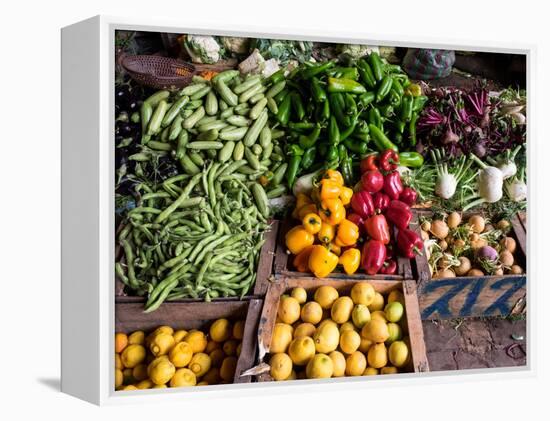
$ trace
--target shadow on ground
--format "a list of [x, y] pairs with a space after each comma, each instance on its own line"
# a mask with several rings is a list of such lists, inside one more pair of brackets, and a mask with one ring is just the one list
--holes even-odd
[[61, 383], [60, 378], [41, 378], [37, 379], [38, 382], [39, 383], [49, 388], [54, 391], [59, 392], [61, 387]]

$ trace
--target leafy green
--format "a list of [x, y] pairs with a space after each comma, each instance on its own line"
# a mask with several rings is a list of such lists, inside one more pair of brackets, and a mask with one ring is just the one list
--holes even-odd
[[262, 39], [258, 38], [253, 40], [250, 47], [252, 49], [257, 48], [263, 57], [267, 60], [272, 58], [278, 60], [283, 66], [292, 60], [296, 60], [299, 62], [309, 61], [311, 59], [313, 46], [312, 42], [304, 41], [272, 40], [274, 39]]

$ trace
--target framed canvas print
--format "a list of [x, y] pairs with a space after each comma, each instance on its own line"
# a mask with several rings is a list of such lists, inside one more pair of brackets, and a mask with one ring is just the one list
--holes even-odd
[[244, 32], [236, 28], [210, 28], [96, 17], [62, 29], [62, 278], [62, 391], [98, 404], [261, 394], [266, 388], [289, 391], [310, 388], [372, 387], [384, 382], [412, 382], [441, 375], [509, 376], [529, 369], [527, 301], [527, 191], [530, 48], [487, 45], [454, 45], [350, 36], [328, 37], [315, 33]]

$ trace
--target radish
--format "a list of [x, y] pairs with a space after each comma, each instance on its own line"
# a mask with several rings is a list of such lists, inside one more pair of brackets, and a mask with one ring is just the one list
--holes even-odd
[[482, 203], [494, 203], [499, 201], [503, 195], [503, 175], [501, 170], [497, 167], [489, 166], [474, 155], [472, 153], [470, 156], [472, 160], [479, 164], [482, 168], [478, 176], [478, 194], [468, 197], [465, 201], [474, 200], [464, 207], [463, 212]]
[[523, 167], [520, 171], [519, 176], [512, 179], [506, 181], [505, 188], [507, 196], [514, 202], [518, 202], [525, 201], [527, 197], [527, 186], [525, 182], [525, 170]]
[[517, 172], [517, 167], [515, 163], [515, 158], [523, 145], [519, 145], [512, 151], [508, 150], [505, 154], [497, 159], [487, 158], [487, 162], [496, 167], [500, 169], [503, 175], [503, 179], [505, 180], [514, 176]]
[[432, 159], [436, 168], [437, 174], [438, 175], [435, 186], [435, 193], [440, 197], [447, 200], [453, 197], [456, 191], [458, 184], [469, 168], [471, 164], [471, 160], [467, 160], [464, 156], [459, 159], [456, 171], [450, 173], [446, 163], [442, 163], [442, 152], [436, 149], [430, 151]]

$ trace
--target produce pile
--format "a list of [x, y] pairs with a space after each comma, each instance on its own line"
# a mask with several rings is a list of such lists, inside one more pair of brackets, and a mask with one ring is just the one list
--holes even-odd
[[[285, 236], [285, 243], [289, 252], [294, 255], [293, 262], [295, 269], [301, 272], [311, 271], [318, 278], [327, 277], [340, 263], [347, 274], [353, 274], [361, 267], [368, 275], [383, 274], [392, 275], [397, 273], [397, 254], [411, 259], [422, 250], [423, 244], [419, 235], [408, 227], [413, 216], [410, 206], [416, 202], [416, 192], [410, 188], [404, 188], [399, 174], [396, 170], [400, 155], [390, 149], [379, 154], [372, 154], [361, 162], [362, 180], [352, 189], [345, 186], [343, 176], [337, 170], [326, 170], [318, 180], [314, 180], [309, 194], [299, 193], [293, 215], [303, 223], [292, 228]], [[397, 229], [397, 234], [393, 236], [393, 228]]]
[[438, 218], [421, 217], [421, 229], [431, 273], [434, 279], [462, 276], [479, 276], [494, 275], [501, 276], [505, 274], [518, 275], [525, 273], [516, 255], [517, 241], [511, 236], [507, 235], [511, 228], [509, 221], [502, 219], [494, 227], [483, 215], [473, 214], [465, 222], [457, 211], [447, 215], [442, 215]]
[[375, 291], [371, 284], [363, 281], [354, 285], [348, 295], [340, 295], [336, 289], [330, 286], [319, 286], [310, 298], [304, 288], [294, 288], [289, 294], [281, 297], [277, 315], [279, 320], [275, 325], [269, 350], [270, 354], [270, 373], [274, 380], [286, 380], [389, 374], [407, 371], [411, 358], [410, 344], [406, 335], [407, 329], [403, 294], [398, 290], [391, 291], [386, 297]]
[[212, 322], [208, 332], [194, 329], [189, 331], [183, 330], [175, 330], [169, 326], [160, 326], [148, 335], [141, 331], [135, 331], [129, 335], [119, 332], [115, 334], [115, 386], [117, 390], [136, 390], [157, 388], [198, 386], [229, 383], [233, 382], [238, 357], [240, 353], [244, 330], [244, 321], [237, 321], [233, 323], [223, 318]]

